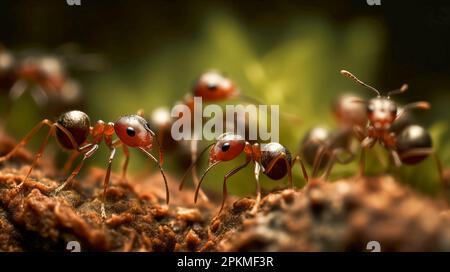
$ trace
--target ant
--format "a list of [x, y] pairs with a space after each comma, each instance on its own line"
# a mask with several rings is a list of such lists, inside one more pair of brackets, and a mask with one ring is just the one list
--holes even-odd
[[[200, 156], [204, 154], [208, 148], [210, 148], [209, 161], [209, 166], [202, 175], [199, 182], [196, 187], [194, 198], [196, 204], [201, 184], [208, 172], [220, 163], [233, 160], [242, 153], [246, 154], [246, 159], [245, 163], [231, 170], [224, 176], [223, 187], [223, 195], [221, 207], [218, 214], [220, 214], [224, 207], [225, 201], [228, 195], [227, 186], [227, 179], [248, 165], [252, 160], [255, 164], [254, 172], [256, 184], [256, 201], [251, 211], [254, 215], [258, 210], [261, 198], [261, 189], [259, 179], [260, 171], [273, 180], [279, 180], [288, 175], [289, 187], [293, 187], [292, 174], [292, 166], [299, 160], [302, 170], [304, 179], [308, 182], [308, 175], [301, 159], [298, 155], [293, 159], [289, 150], [279, 143], [273, 142], [261, 145], [257, 143], [251, 144], [240, 135], [229, 133], [224, 133], [218, 137], [217, 141], [206, 147], [200, 154]], [[178, 189], [181, 190], [186, 179], [188, 173], [198, 161], [194, 161], [186, 172]]]
[[[14, 155], [20, 148], [26, 145], [29, 141], [39, 130], [45, 126], [50, 128], [33, 160], [32, 164], [25, 177], [22, 181], [16, 188], [19, 189], [24, 185], [43, 153], [50, 137], [55, 137], [60, 146], [66, 150], [75, 152], [76, 156], [83, 155], [82, 159], [70, 175], [53, 193], [55, 195], [68, 186], [79, 173], [86, 159], [90, 158], [98, 149], [101, 142], [104, 141], [110, 151], [107, 170], [105, 175], [101, 209], [102, 217], [106, 218], [105, 205], [107, 188], [109, 184], [112, 162], [115, 156], [116, 148], [122, 147], [125, 157], [125, 161], [122, 168], [122, 177], [125, 179], [130, 153], [128, 147], [136, 148], [141, 151], [152, 160], [157, 163], [165, 184], [166, 194], [166, 203], [169, 204], [169, 193], [167, 181], [162, 166], [163, 154], [160, 148], [159, 153], [159, 161], [148, 151], [152, 149], [154, 139], [156, 139], [155, 134], [150, 128], [146, 120], [138, 115], [129, 115], [120, 117], [116, 122], [110, 122], [106, 123], [100, 119], [94, 126], [90, 126], [90, 119], [88, 115], [81, 111], [73, 110], [60, 115], [56, 122], [45, 119], [40, 122], [6, 155], [0, 158], [0, 162], [4, 162]], [[113, 139], [114, 134], [119, 138]], [[92, 139], [88, 140], [89, 135]], [[159, 146], [157, 139], [156, 144]]]
[[333, 113], [338, 125], [337, 129], [332, 131], [324, 127], [320, 126], [314, 127], [305, 134], [300, 146], [300, 153], [307, 163], [313, 167], [312, 176], [316, 176], [319, 171], [325, 168], [324, 173], [321, 178], [326, 179], [329, 175], [333, 166], [336, 162], [340, 164], [347, 164], [354, 160], [356, 153], [356, 148], [353, 140], [354, 138], [353, 129], [355, 126], [360, 127], [365, 127], [368, 121], [365, 106], [362, 104], [353, 102], [362, 99], [352, 94], [343, 94], [333, 104]]
[[391, 128], [395, 121], [400, 119], [404, 114], [413, 109], [428, 109], [431, 107], [428, 102], [422, 101], [411, 103], [406, 105], [399, 111], [396, 103], [389, 98], [393, 95], [406, 92], [408, 88], [408, 84], [403, 84], [400, 89], [394, 90], [389, 92], [384, 96], [375, 88], [363, 82], [346, 70], [341, 70], [341, 74], [352, 79], [359, 84], [369, 89], [377, 94], [377, 97], [373, 98], [368, 101], [355, 101], [365, 105], [369, 122], [365, 130], [360, 127], [355, 127], [355, 132], [361, 140], [360, 175], [364, 175], [365, 161], [365, 150], [371, 148], [378, 142], [390, 152], [390, 156], [396, 167], [406, 164], [410, 165], [419, 163], [430, 155], [434, 157], [441, 180], [444, 181], [442, 167], [442, 165], [437, 155], [432, 148], [432, 140], [428, 131], [421, 126], [414, 124], [405, 126], [400, 130], [392, 131]]
[[[182, 102], [178, 102], [188, 106], [191, 111], [191, 114], [194, 114], [194, 97], [201, 97], [203, 101], [208, 103], [236, 99], [255, 104], [265, 104], [254, 98], [242, 94], [235, 82], [222, 73], [216, 70], [208, 70], [200, 75], [195, 81], [191, 90], [191, 94], [187, 94]], [[170, 135], [170, 130], [173, 119], [166, 117], [170, 116], [168, 109], [158, 109], [152, 117], [151, 123], [156, 125], [161, 130], [158, 130], [161, 138], [164, 135]], [[166, 144], [166, 137], [159, 140], [163, 145], [170, 149], [172, 145], [177, 145], [183, 148], [189, 147], [191, 156], [191, 162], [195, 162], [197, 160], [198, 148], [198, 140], [192, 140], [188, 143], [180, 146], [181, 142], [176, 142], [172, 141]], [[194, 185], [195, 187], [200, 182], [196, 172], [195, 166], [193, 166], [191, 171]], [[247, 132], [248, 128], [248, 120], [238, 120], [235, 115], [234, 126], [232, 127], [236, 128], [238, 123], [243, 123]], [[282, 116], [299, 121], [298, 117], [282, 112]], [[204, 192], [200, 188], [200, 197], [207, 202], [208, 198]], [[194, 120], [193, 115], [190, 120]]]
[[[18, 100], [27, 90], [36, 104], [41, 108], [49, 105], [53, 106], [58, 104], [71, 105], [80, 103], [82, 98], [82, 89], [78, 81], [72, 79], [69, 73], [69, 68], [76, 68], [82, 70], [97, 70], [101, 68], [102, 64], [101, 57], [91, 54], [83, 54], [77, 53], [73, 45], [68, 44], [60, 48], [60, 54], [53, 54], [44, 53], [34, 50], [28, 50], [22, 53], [14, 54], [6, 49], [1, 43], [0, 45], [0, 89], [7, 92], [11, 100]], [[59, 111], [59, 106], [55, 109], [52, 108], [53, 111]]]
[[[216, 70], [208, 70], [200, 75], [195, 81], [191, 90], [191, 93], [186, 95], [182, 101], [177, 103], [187, 105], [191, 111], [191, 114], [194, 115], [194, 97], [201, 97], [204, 102], [216, 102], [230, 99], [239, 98], [250, 100], [251, 98], [242, 95], [237, 86], [231, 79], [220, 72]], [[176, 147], [179, 149], [189, 149], [190, 157], [190, 161], [193, 162], [197, 160], [198, 146], [198, 140], [191, 140], [187, 143], [170, 140], [171, 138], [171, 127], [174, 120], [171, 118], [169, 109], [165, 108], [157, 108], [151, 115], [150, 122], [153, 126], [158, 128], [159, 139], [164, 149], [172, 150]], [[199, 179], [196, 173], [195, 166], [192, 169], [192, 176], [195, 187], [199, 183]], [[204, 192], [200, 189], [200, 196], [204, 201], [208, 201], [208, 198]], [[191, 120], [195, 119], [191, 116]]]
[[38, 106], [42, 107], [47, 104], [51, 100], [56, 100], [59, 102], [72, 103], [80, 98], [81, 92], [79, 84], [75, 81], [69, 78], [67, 72], [67, 68], [63, 60], [56, 56], [48, 55], [30, 55], [23, 58], [16, 63], [15, 73], [16, 81], [10, 89], [10, 97], [15, 100], [22, 96], [25, 91], [29, 89], [32, 97]]

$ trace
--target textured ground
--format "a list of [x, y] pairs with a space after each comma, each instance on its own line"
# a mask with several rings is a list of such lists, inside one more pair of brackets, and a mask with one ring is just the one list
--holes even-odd
[[[256, 216], [248, 214], [254, 202], [251, 198], [230, 198], [228, 208], [216, 217], [218, 203], [192, 204], [193, 190], [178, 192], [176, 179], [169, 177], [171, 200], [170, 206], [164, 205], [164, 187], [159, 174], [146, 177], [136, 177], [124, 183], [114, 174], [108, 194], [107, 209], [108, 218], [104, 221], [100, 216], [100, 196], [104, 174], [103, 169], [94, 168], [87, 171], [85, 179], [77, 181], [74, 187], [54, 197], [49, 194], [60, 182], [50, 166], [43, 165], [35, 170], [32, 178], [19, 192], [14, 188], [22, 179], [28, 168], [31, 153], [24, 151], [8, 162], [0, 165], [0, 251], [63, 251], [69, 241], [80, 241], [82, 250], [105, 251], [303, 251], [328, 251], [365, 250], [368, 242], [374, 240], [379, 242], [383, 251], [450, 251], [450, 213], [443, 202], [426, 198], [404, 187], [388, 176], [369, 179], [350, 179], [331, 183], [327, 182], [313, 181], [305, 188], [294, 190], [289, 189], [271, 192], [263, 198], [260, 210]], [[4, 135], [0, 143], [0, 154], [13, 146], [13, 142]]]

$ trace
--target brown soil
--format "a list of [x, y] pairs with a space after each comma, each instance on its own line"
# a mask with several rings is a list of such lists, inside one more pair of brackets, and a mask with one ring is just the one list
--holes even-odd
[[[171, 202], [169, 206], [165, 205], [163, 183], [159, 174], [134, 178], [127, 181], [121, 180], [118, 175], [112, 175], [106, 207], [108, 218], [104, 221], [100, 215], [100, 197], [105, 170], [94, 168], [86, 172], [86, 178], [77, 181], [72, 188], [52, 197], [51, 192], [59, 185], [61, 178], [47, 170], [44, 164], [34, 171], [32, 177], [20, 191], [15, 188], [22, 180], [29, 166], [31, 154], [22, 150], [16, 157], [0, 165], [0, 251], [63, 251], [69, 241], [79, 241], [82, 251], [347, 251], [351, 250], [364, 251], [369, 241], [378, 241], [384, 251], [450, 251], [450, 213], [442, 202], [425, 197], [401, 185], [388, 176], [374, 178], [341, 180], [336, 182], [311, 181], [305, 188], [273, 191], [263, 198], [259, 212], [255, 216], [249, 213], [254, 202], [252, 198], [230, 198], [226, 209], [217, 217], [218, 203], [203, 203], [193, 204], [193, 191], [188, 188], [181, 192], [177, 190], [178, 180], [168, 176], [171, 190]], [[14, 141], [3, 135], [0, 140], [0, 155], [14, 146]]]

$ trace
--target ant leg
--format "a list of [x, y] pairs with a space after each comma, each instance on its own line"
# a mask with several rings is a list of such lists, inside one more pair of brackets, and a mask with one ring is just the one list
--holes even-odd
[[68, 171], [72, 168], [73, 162], [77, 159], [80, 154], [81, 153], [77, 150], [73, 150], [63, 167], [62, 174], [63, 175], [67, 175]]
[[0, 157], [0, 163], [5, 161], [11, 158], [19, 149], [20, 148], [26, 145], [33, 136], [45, 125], [51, 127], [55, 124], [47, 119], [45, 119], [38, 124], [21, 140], [9, 153], [2, 157]]
[[286, 165], [288, 172], [289, 187], [291, 188], [293, 187], [292, 174], [291, 169], [292, 167], [287, 158], [286, 154], [284, 153], [280, 153], [280, 154], [271, 160], [269, 164], [263, 172], [266, 173], [270, 172], [271, 170], [274, 166], [276, 162], [280, 159], [285, 160], [283, 161], [287, 164]]
[[363, 141], [365, 137], [365, 132], [363, 128], [359, 126], [354, 126], [353, 129], [353, 133], [355, 136], [359, 141]]
[[443, 166], [441, 161], [437, 154], [430, 148], [417, 148], [405, 152], [401, 155], [401, 159], [404, 159], [410, 157], [424, 155], [432, 155], [435, 161], [438, 172], [439, 177], [444, 187], [448, 185], [445, 179], [443, 171]]
[[130, 154], [129, 150], [127, 146], [123, 144], [122, 147], [125, 158], [125, 159], [122, 166], [122, 180], [125, 181], [127, 180], [126, 175], [127, 170], [130, 156]]
[[[221, 207], [218, 214], [220, 214], [224, 207], [225, 201], [228, 195], [227, 186], [226, 187], [227, 181], [227, 179], [239, 171], [247, 166], [251, 160], [251, 158], [249, 157], [247, 157], [246, 162], [242, 165], [237, 167], [229, 172], [224, 176], [223, 185], [223, 195]], [[259, 182], [258, 183], [259, 185]]]
[[[197, 158], [198, 148], [198, 141], [193, 139], [190, 142], [191, 161], [194, 162], [196, 162]], [[197, 186], [199, 182], [199, 178], [197, 174], [197, 170], [195, 165], [191, 168], [191, 172], [194, 186], [195, 188]], [[199, 194], [201, 199], [206, 202], [209, 202], [209, 199], [202, 189], [200, 187]]]
[[18, 80], [11, 88], [9, 92], [9, 95], [10, 99], [15, 100], [19, 99], [24, 93], [26, 90], [28, 86], [27, 82], [23, 80]]
[[99, 146], [96, 144], [89, 144], [85, 146], [80, 148], [80, 150], [83, 150], [88, 149], [84, 154], [83, 158], [82, 159], [78, 165], [72, 172], [70, 176], [64, 181], [64, 183], [54, 190], [53, 195], [56, 195], [72, 182], [73, 179], [77, 176], [81, 169], [83, 165], [85, 160], [90, 157], [97, 151]]
[[258, 162], [255, 162], [255, 167], [254, 172], [256, 184], [256, 196], [255, 203], [250, 213], [251, 214], [255, 215], [257, 212], [259, 208], [261, 199], [261, 188], [259, 179], [261, 166], [260, 165]]
[[309, 178], [304, 164], [300, 156], [298, 155], [293, 159], [292, 163], [292, 167], [294, 165], [296, 161], [299, 161], [301, 168], [303, 176], [306, 182], [310, 181], [309, 180]]
[[111, 171], [112, 162], [115, 156], [116, 147], [111, 147], [110, 156], [109, 155], [108, 165], [104, 181], [101, 207], [101, 214], [102, 218], [106, 218], [105, 204], [106, 200], [106, 195], [109, 184]]
[[323, 157], [327, 152], [326, 151], [326, 147], [322, 145], [318, 148], [318, 149], [314, 159], [313, 166], [313, 171], [312, 176], [314, 177], [316, 176], [318, 171], [319, 171], [320, 165], [322, 163]]
[[397, 151], [393, 150], [391, 150], [391, 156], [394, 163], [396, 167], [400, 167], [402, 164], [402, 162], [399, 155]]
[[38, 86], [34, 86], [31, 90], [30, 93], [33, 99], [38, 106], [38, 107], [42, 108], [48, 103], [49, 99], [49, 98], [45, 90]]
[[34, 159], [32, 163], [28, 172], [22, 182], [18, 185], [18, 189], [19, 189], [25, 184], [31, 173], [33, 169], [36, 165], [39, 160], [42, 156], [47, 145], [49, 138], [53, 135], [55, 127], [56, 126], [51, 126], [51, 127], [40, 147], [37, 153], [36, 154]]
[[374, 147], [372, 146], [376, 143], [376, 139], [375, 138], [367, 137], [363, 139], [363, 140], [361, 143], [361, 152], [359, 164], [359, 176], [360, 178], [364, 176], [365, 165], [366, 157], [366, 150], [369, 148]]
[[324, 173], [321, 178], [322, 179], [327, 180], [329, 176], [334, 165], [337, 160], [337, 154], [341, 151], [339, 150], [334, 150], [331, 154], [329, 161], [327, 164], [326, 169]]

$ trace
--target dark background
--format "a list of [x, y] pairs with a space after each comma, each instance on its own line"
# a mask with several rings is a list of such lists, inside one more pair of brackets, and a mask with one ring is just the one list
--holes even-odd
[[387, 28], [389, 48], [385, 50], [381, 68], [378, 73], [378, 81], [383, 81], [385, 86], [397, 86], [400, 79], [408, 78], [411, 85], [425, 86], [443, 85], [450, 86], [450, 5], [448, 1], [382, 1], [381, 6], [368, 6], [365, 0], [329, 1], [272, 1], [264, 0], [242, 1], [201, 1], [197, 0], [185, 1], [176, 0], [160, 1], [103, 1], [81, 0], [83, 5], [69, 7], [64, 0], [56, 1], [4, 1], [0, 2], [0, 38], [7, 46], [15, 48], [36, 46], [50, 48], [59, 46], [62, 41], [75, 41], [81, 44], [85, 50], [95, 50], [107, 55], [114, 63], [130, 65], [144, 52], [149, 52], [165, 44], [173, 42], [181, 38], [194, 38], [205, 13], [213, 13], [215, 8], [226, 8], [236, 15], [245, 26], [269, 37], [280, 29], [292, 18], [300, 13], [313, 12], [331, 20], [336, 24], [342, 24], [356, 16], [370, 16], [382, 22]]

